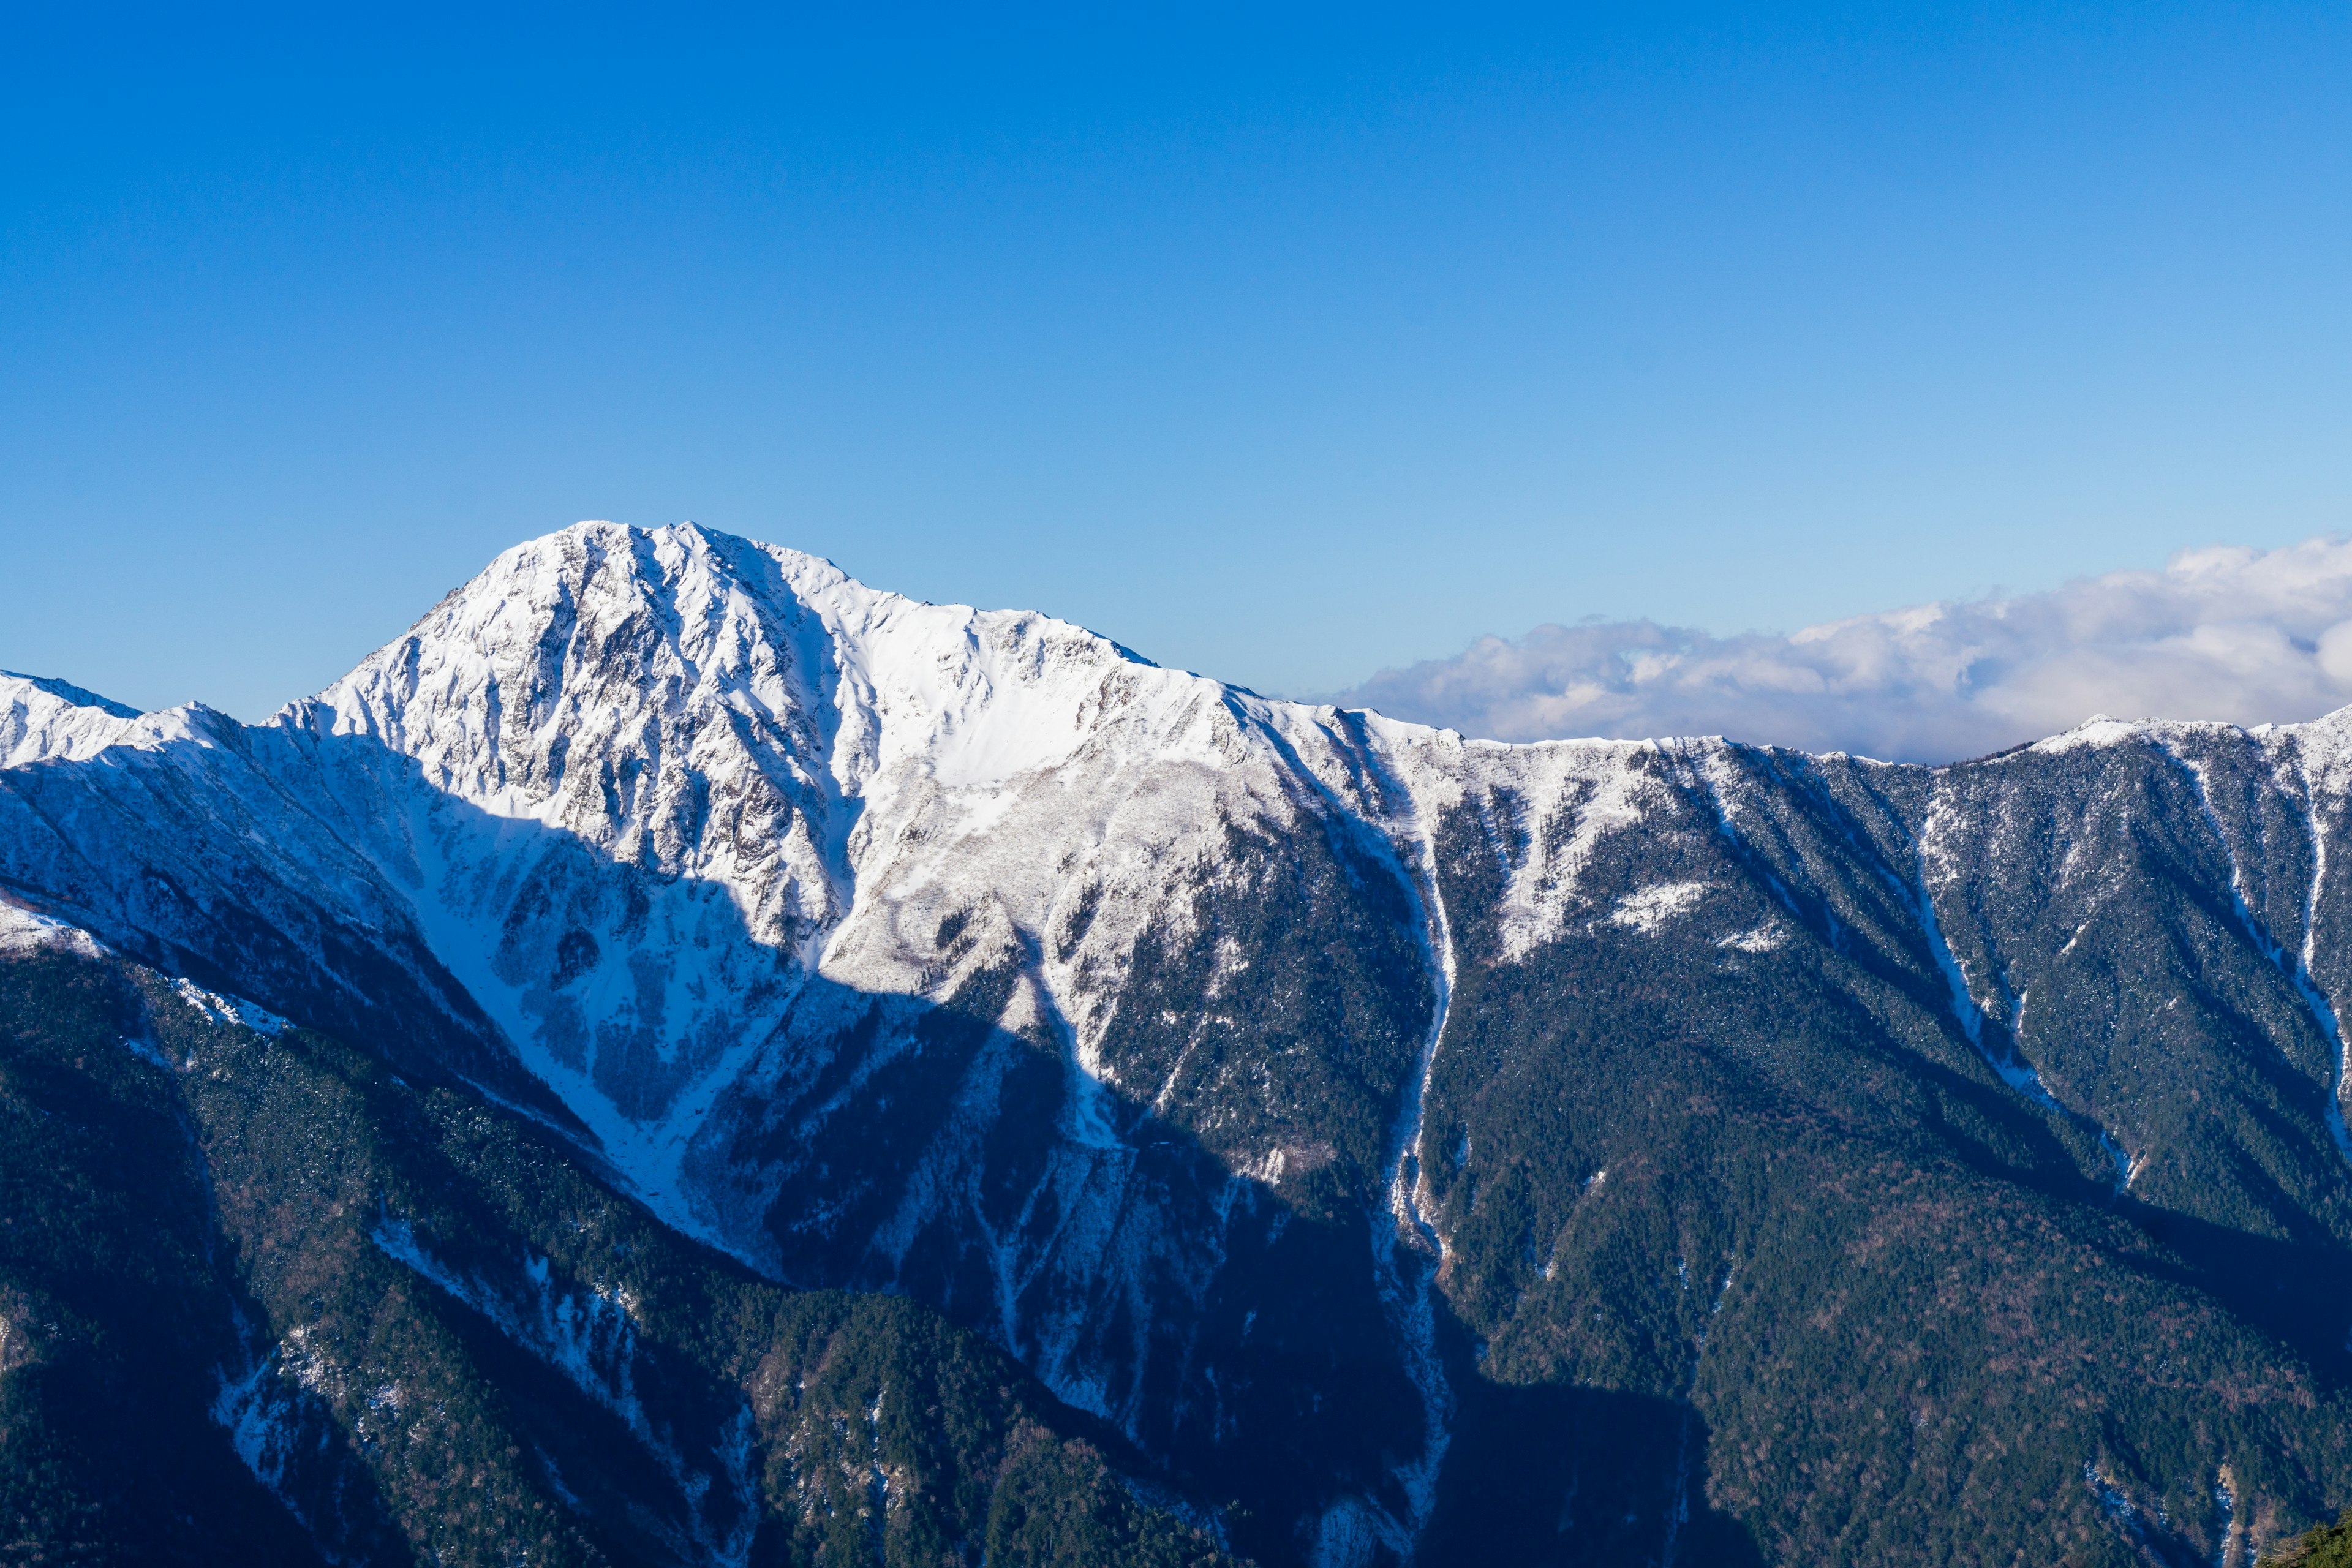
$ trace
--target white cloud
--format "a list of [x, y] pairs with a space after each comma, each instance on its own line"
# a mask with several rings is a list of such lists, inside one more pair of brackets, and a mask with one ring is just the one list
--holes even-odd
[[2032, 595], [1926, 605], [1808, 627], [1790, 636], [1750, 634], [1724, 637], [1645, 621], [1542, 626], [1517, 640], [1486, 637], [1456, 657], [1381, 672], [1339, 700], [1479, 736], [1508, 740], [1722, 733], [1736, 739], [1935, 763], [1984, 752], [2065, 730], [2094, 714], [2255, 722], [2306, 720], [2352, 702], [2352, 540], [2316, 539], [2273, 551], [2219, 547], [2179, 553], [2159, 572], [2116, 572]]

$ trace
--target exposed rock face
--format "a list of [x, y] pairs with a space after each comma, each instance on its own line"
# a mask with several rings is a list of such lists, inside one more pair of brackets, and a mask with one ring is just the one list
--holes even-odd
[[[514, 549], [332, 689], [253, 728], [198, 708], [133, 717], [59, 685], [0, 677], [0, 888], [126, 953], [489, 1092], [569, 1131], [663, 1217], [783, 1281], [905, 1291], [994, 1335], [1056, 1391], [1242, 1509], [1236, 1545], [1274, 1560], [1615, 1560], [1748, 1548], [1775, 1561], [1969, 1560], [1933, 1520], [1973, 1514], [2009, 1547], [2115, 1533], [2110, 1493], [2163, 1522], [2156, 1549], [2205, 1552], [2220, 1467], [2292, 1510], [2317, 1501], [2352, 1311], [2286, 1305], [2272, 1276], [2348, 1277], [2352, 1186], [2341, 1100], [2352, 718], [2267, 731], [2103, 721], [2008, 756], [1936, 770], [1700, 742], [1487, 744], [1351, 712], [1261, 700], [1038, 616], [923, 605], [860, 586], [821, 560], [701, 531], [587, 524]], [[2017, 1488], [2050, 1494], [2009, 1525]]]

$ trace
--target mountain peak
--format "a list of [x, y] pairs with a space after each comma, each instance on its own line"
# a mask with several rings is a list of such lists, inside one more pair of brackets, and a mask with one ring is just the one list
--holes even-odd
[[54, 678], [37, 677], [0, 669], [0, 681], [18, 682], [76, 707], [97, 709], [117, 719], [132, 719], [140, 716], [140, 710], [65, 680]]
[[142, 716], [134, 710], [64, 681], [0, 671], [0, 766], [18, 766], [55, 757], [80, 759], [130, 737], [139, 730]]

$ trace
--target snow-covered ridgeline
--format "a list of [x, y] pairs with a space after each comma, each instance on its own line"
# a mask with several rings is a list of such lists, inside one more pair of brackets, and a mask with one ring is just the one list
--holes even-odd
[[[1508, 960], [1596, 917], [1637, 932], [1703, 907], [1705, 885], [1688, 879], [1597, 903], [1583, 877], [1601, 845], [1656, 821], [1675, 805], [1649, 742], [1491, 743], [1252, 695], [1140, 660], [1105, 638], [1038, 615], [927, 605], [863, 586], [821, 559], [684, 526], [650, 531], [586, 523], [512, 549], [345, 679], [239, 742], [282, 801], [252, 801], [241, 838], [279, 849], [289, 875], [328, 885], [363, 923], [396, 889], [435, 954], [645, 1191], [677, 1221], [708, 1228], [680, 1191], [688, 1151], [722, 1095], [750, 1073], [793, 1070], [762, 1048], [812, 974], [867, 994], [934, 995], [955, 977], [937, 962], [940, 922], [984, 904], [1038, 954], [1021, 1005], [1065, 1038], [1081, 1100], [1095, 1083], [1159, 1104], [1170, 1084], [1120, 1084], [1100, 1047], [1137, 936], [1151, 927], [1181, 933], [1192, 916], [1179, 874], [1222, 854], [1228, 824], [1292, 830], [1309, 802], [1388, 833], [1381, 776], [1436, 813], [1468, 801], [1515, 840], [1495, 919]], [[140, 717], [56, 683], [0, 677], [0, 743], [10, 765], [88, 759], [111, 750], [222, 749], [224, 719], [197, 708]], [[2324, 721], [2259, 736], [2302, 748], [2315, 776], [2346, 770], [2345, 724]], [[2190, 727], [2095, 721], [2033, 749], [2042, 754], [2157, 740]], [[308, 811], [369, 862], [373, 888], [315, 854]], [[1712, 773], [1719, 742], [1678, 746], [1681, 766]], [[1769, 952], [1752, 932], [1726, 931], [1723, 942]]]
[[[952, 976], [936, 962], [940, 922], [984, 903], [1038, 952], [1023, 1005], [1062, 1031], [1080, 1089], [1116, 1079], [1099, 1048], [1138, 933], [1186, 928], [1177, 874], [1221, 854], [1228, 824], [1292, 829], [1310, 799], [1385, 833], [1391, 811], [1371, 775], [1402, 781], [1434, 811], [1469, 801], [1515, 839], [1495, 921], [1508, 960], [1597, 917], [1636, 932], [1703, 907], [1704, 884], [1687, 879], [1597, 903], [1584, 875], [1602, 844], [1655, 822], [1675, 804], [1650, 742], [1492, 743], [1253, 695], [1140, 660], [1105, 638], [1038, 615], [927, 605], [865, 587], [818, 558], [702, 531], [584, 524], [514, 548], [329, 690], [239, 740], [198, 707], [140, 717], [56, 682], [0, 676], [0, 753], [13, 768], [104, 754], [245, 748], [279, 801], [249, 798], [238, 836], [376, 923], [385, 891], [398, 889], [432, 951], [650, 1195], [676, 1193], [687, 1148], [725, 1089], [763, 1066], [761, 1048], [811, 974], [866, 993], [931, 995]], [[2341, 792], [2352, 725], [2335, 720], [2255, 733], [2265, 748], [2296, 747], [2318, 790]], [[2040, 755], [2152, 742], [2216, 728], [2097, 721], [2032, 748]], [[375, 876], [358, 879], [311, 850], [322, 835], [302, 814], [327, 823], [335, 851], [356, 846]], [[1707, 773], [1720, 743], [1696, 742], [1675, 753]], [[1115, 1084], [1143, 1103], [1159, 1103], [1168, 1084]], [[2285, 954], [2326, 1023], [2325, 989]], [[1724, 942], [1769, 952], [1753, 932], [1726, 931]]]
[[140, 734], [144, 727], [141, 716], [133, 710], [65, 682], [0, 671], [0, 767], [16, 767], [47, 759], [79, 761]]

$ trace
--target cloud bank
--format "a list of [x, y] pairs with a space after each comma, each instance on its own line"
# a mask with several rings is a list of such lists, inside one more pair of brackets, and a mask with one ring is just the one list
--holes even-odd
[[1486, 637], [1455, 657], [1383, 671], [1337, 700], [1475, 736], [1506, 740], [1715, 734], [1814, 751], [1842, 750], [1890, 760], [1943, 762], [1983, 753], [2068, 729], [2095, 714], [2257, 722], [2308, 720], [2352, 702], [2352, 539], [2320, 538], [2273, 551], [2218, 547], [2179, 553], [2160, 571], [2120, 572], [2074, 581], [2052, 592], [1966, 603], [1940, 603], [1814, 626], [1792, 634], [1723, 637], [1643, 621], [1541, 626], [1517, 640]]

